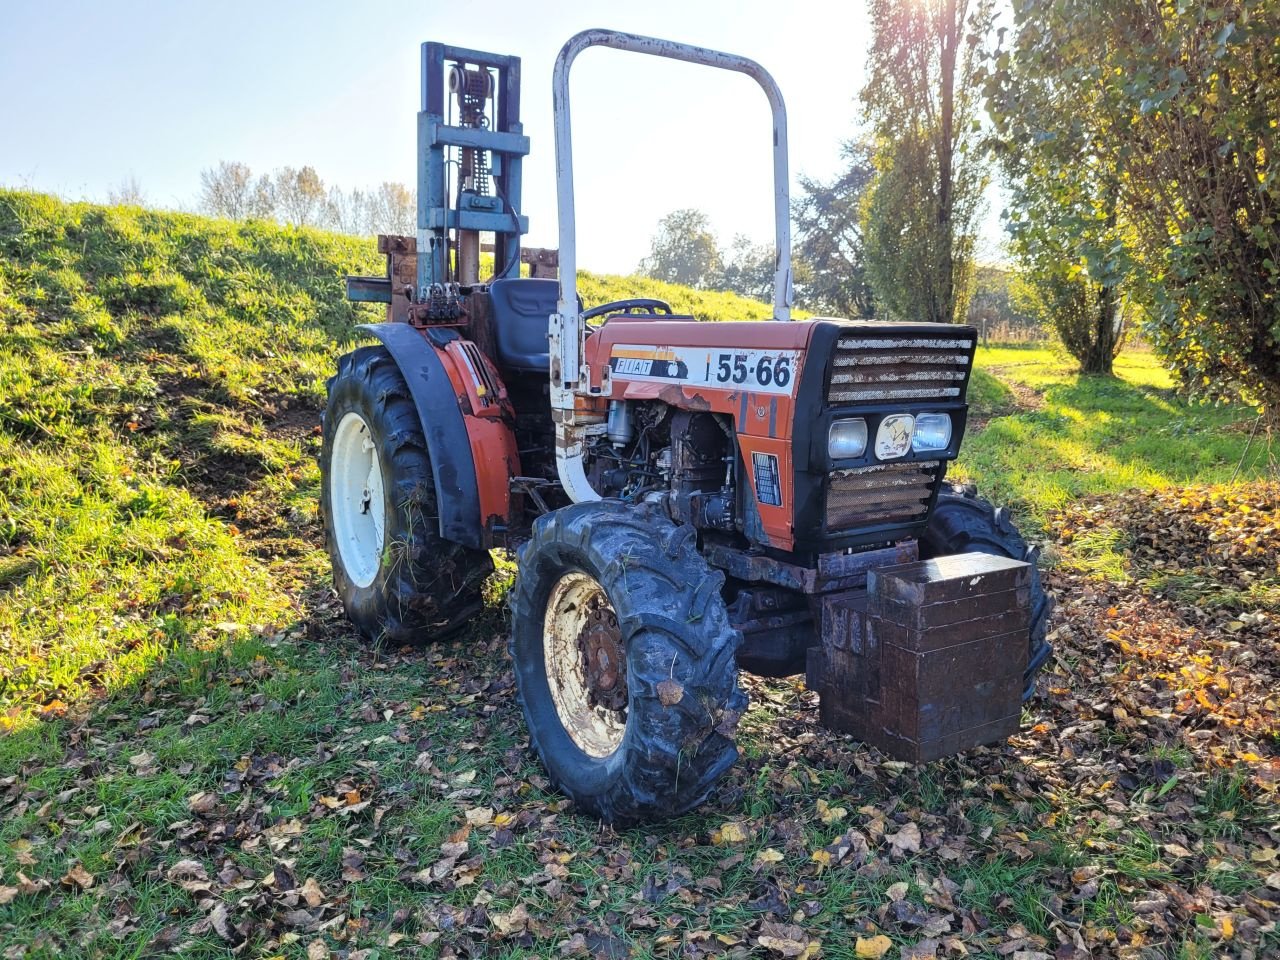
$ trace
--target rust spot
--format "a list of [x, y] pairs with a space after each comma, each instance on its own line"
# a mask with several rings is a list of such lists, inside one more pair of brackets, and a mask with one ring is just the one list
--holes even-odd
[[702, 412], [711, 410], [711, 402], [699, 392], [686, 392], [684, 388], [677, 384], [670, 384], [663, 387], [658, 394], [658, 399], [670, 405], [678, 408], [696, 412]]

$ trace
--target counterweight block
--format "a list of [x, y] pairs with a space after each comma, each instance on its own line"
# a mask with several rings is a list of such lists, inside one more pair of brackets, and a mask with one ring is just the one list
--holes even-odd
[[851, 734], [899, 759], [920, 764], [980, 745], [1001, 741], [1019, 731], [1022, 679], [1028, 655], [1026, 640], [1030, 615], [1030, 566], [1023, 562], [981, 553], [966, 553], [882, 568], [869, 573], [866, 590], [825, 597], [821, 609], [821, 646], [809, 648], [807, 677], [810, 688], [820, 693], [820, 721], [832, 730]]

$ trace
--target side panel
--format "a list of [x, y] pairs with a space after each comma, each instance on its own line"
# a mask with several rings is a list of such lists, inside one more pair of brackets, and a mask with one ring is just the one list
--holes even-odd
[[499, 395], [490, 399], [490, 405], [498, 407], [498, 415], [475, 416], [475, 408], [484, 409], [483, 394], [491, 392], [478, 372], [474, 383], [459, 357], [465, 343], [452, 329], [418, 330], [404, 323], [363, 324], [359, 327], [385, 345], [404, 376], [423, 426], [434, 473], [441, 537], [476, 549], [492, 546], [493, 525], [506, 522], [510, 511], [509, 470], [518, 470], [513, 432], [500, 410], [506, 394], [491, 367], [484, 366]]
[[787, 551], [794, 547], [794, 483], [793, 438], [795, 397], [803, 372], [812, 323], [800, 321], [790, 323], [732, 322], [704, 323], [613, 318], [588, 339], [586, 353], [594, 386], [598, 382], [604, 398], [657, 399], [682, 409], [720, 413], [731, 417], [742, 458], [741, 468], [750, 502], [745, 517], [747, 539]]

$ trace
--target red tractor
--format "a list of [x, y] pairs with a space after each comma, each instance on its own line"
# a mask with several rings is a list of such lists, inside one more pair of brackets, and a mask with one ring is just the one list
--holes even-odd
[[[1047, 647], [1049, 605], [1030, 551], [1004, 512], [943, 480], [964, 433], [976, 330], [962, 325], [792, 319], [786, 119], [782, 97], [767, 71], [745, 58], [644, 37], [593, 29], [573, 37], [559, 53], [553, 83], [559, 208], [559, 279], [519, 275], [521, 159], [529, 150], [519, 119], [519, 59], [431, 43], [423, 44], [423, 108], [419, 116], [419, 235], [379, 238], [389, 264], [385, 278], [348, 278], [350, 298], [387, 303], [387, 322], [360, 327], [379, 342], [342, 356], [329, 387], [322, 456], [324, 517], [336, 588], [353, 623], [370, 638], [399, 644], [444, 637], [476, 614], [494, 548], [517, 552], [510, 650], [531, 741], [554, 782], [584, 810], [618, 824], [680, 813], [702, 802], [735, 758], [734, 729], [748, 702], [737, 681], [740, 668], [775, 677], [805, 672], [821, 698], [821, 721], [911, 761], [927, 760], [1012, 734]], [[569, 68], [582, 49], [601, 45], [746, 73], [761, 85], [772, 107], [777, 252], [773, 322], [699, 322], [656, 300], [628, 300], [584, 308], [577, 294], [569, 91]], [[493, 276], [481, 283], [481, 234], [493, 234]], [[525, 253], [541, 273], [550, 257]]]

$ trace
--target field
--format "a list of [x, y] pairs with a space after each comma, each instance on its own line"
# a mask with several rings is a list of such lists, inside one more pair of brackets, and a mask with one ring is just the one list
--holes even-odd
[[[465, 638], [420, 650], [369, 650], [352, 635], [331, 595], [317, 517], [316, 423], [334, 356], [349, 347], [360, 310], [342, 301], [341, 274], [379, 270], [372, 243], [317, 232], [61, 202], [29, 193], [0, 192], [0, 840], [0, 949], [5, 957], [384, 957], [410, 956], [1141, 957], [1276, 956], [1280, 951], [1280, 830], [1276, 802], [1280, 739], [1280, 492], [1248, 409], [1188, 405], [1148, 353], [1122, 355], [1114, 381], [1078, 377], [1062, 354], [1043, 346], [981, 349], [965, 454], [954, 473], [1011, 506], [1044, 553], [1061, 609], [1053, 631], [1057, 652], [1010, 743], [915, 769], [817, 727], [815, 700], [798, 681], [748, 681], [753, 704], [741, 727], [743, 758], [707, 807], [672, 823], [615, 833], [573, 813], [547, 785], [522, 728], [504, 643], [507, 563], [491, 581], [488, 611]], [[587, 301], [655, 294], [712, 319], [768, 313], [759, 303], [593, 276], [582, 283]]]

